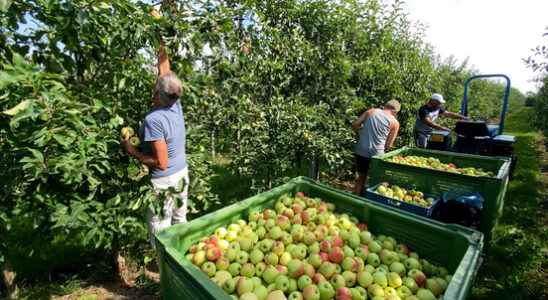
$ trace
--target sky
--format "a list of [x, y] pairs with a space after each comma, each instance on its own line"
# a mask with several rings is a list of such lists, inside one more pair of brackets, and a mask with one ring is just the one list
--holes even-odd
[[504, 73], [510, 77], [512, 84], [523, 92], [536, 91], [538, 87], [532, 80], [535, 75], [533, 71], [524, 66], [523, 59], [530, 55], [531, 49], [542, 43], [543, 39], [542, 34], [548, 31], [548, 0], [405, 0], [405, 6], [411, 20], [418, 21], [426, 25], [426, 39], [443, 58], [453, 55], [460, 61], [468, 58], [471, 65], [482, 73]]

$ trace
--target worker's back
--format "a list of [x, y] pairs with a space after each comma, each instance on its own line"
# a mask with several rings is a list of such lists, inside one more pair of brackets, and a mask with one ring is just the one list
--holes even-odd
[[364, 122], [362, 127], [359, 131], [359, 140], [355, 149], [355, 153], [364, 157], [372, 157], [372, 156], [384, 153], [387, 138], [390, 132], [391, 124], [393, 117], [386, 112], [380, 109], [374, 109]]

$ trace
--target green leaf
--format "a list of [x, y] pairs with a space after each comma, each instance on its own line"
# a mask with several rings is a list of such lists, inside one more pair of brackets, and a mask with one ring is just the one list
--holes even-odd
[[4, 114], [10, 116], [14, 116], [24, 111], [30, 107], [31, 101], [27, 99], [22, 101], [18, 104], [10, 109], [3, 111]]

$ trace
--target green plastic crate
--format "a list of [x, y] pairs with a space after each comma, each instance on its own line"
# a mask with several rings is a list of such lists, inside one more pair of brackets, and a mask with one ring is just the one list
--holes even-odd
[[411, 249], [432, 262], [447, 267], [450, 272], [454, 274], [443, 299], [466, 299], [479, 265], [479, 260], [483, 245], [483, 235], [479, 232], [460, 226], [451, 224], [444, 224], [408, 213], [389, 209], [348, 193], [315, 182], [308, 178], [298, 177], [283, 185], [235, 204], [196, 219], [188, 223], [172, 226], [156, 235], [158, 254], [160, 258], [161, 290], [164, 299], [230, 299], [230, 297], [201, 271], [184, 257], [188, 248], [202, 237], [213, 233], [216, 228], [227, 225], [241, 218], [247, 218], [250, 212], [274, 206], [275, 201], [284, 193], [302, 191], [309, 195], [336, 204], [337, 211], [351, 214], [368, 223], [369, 230], [377, 234], [381, 233], [395, 237], [398, 241], [410, 245]]
[[[375, 185], [384, 181], [402, 185], [413, 185], [426, 193], [440, 196], [445, 192], [453, 190], [472, 192], [479, 192], [485, 199], [484, 208], [481, 219], [480, 230], [485, 236], [485, 240], [489, 241], [498, 219], [502, 214], [504, 199], [506, 193], [510, 168], [510, 158], [491, 157], [423, 149], [405, 147], [385, 154], [373, 157], [369, 174], [370, 178], [369, 185]], [[474, 167], [493, 172], [496, 177], [477, 177], [406, 165], [386, 161], [386, 159], [398, 155], [413, 155], [437, 158], [444, 163], [453, 163], [459, 167]]]

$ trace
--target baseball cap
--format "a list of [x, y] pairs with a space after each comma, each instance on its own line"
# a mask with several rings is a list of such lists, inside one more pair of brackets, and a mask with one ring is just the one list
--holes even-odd
[[445, 102], [445, 101], [442, 95], [437, 93], [434, 93], [433, 95], [432, 93], [431, 100], [434, 100], [440, 102], [442, 104], [446, 103]]
[[389, 101], [385, 103], [385, 106], [391, 107], [395, 112], [399, 112], [401, 108], [401, 104], [396, 100], [389, 100]]

